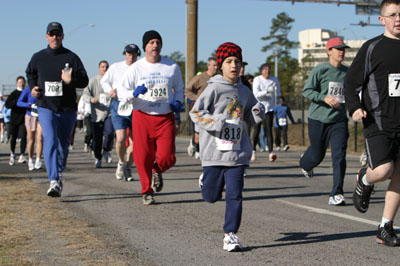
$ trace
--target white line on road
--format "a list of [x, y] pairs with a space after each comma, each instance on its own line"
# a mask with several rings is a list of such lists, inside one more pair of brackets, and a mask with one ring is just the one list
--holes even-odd
[[[342, 218], [367, 224], [377, 226], [378, 222], [369, 220], [367, 219], [357, 217], [341, 213], [333, 212], [328, 210], [322, 209], [317, 208], [299, 204], [284, 200], [280, 199], [276, 199], [276, 200], [285, 204], [300, 208], [305, 209], [311, 212], [322, 214], [330, 215]], [[400, 227], [396, 226], [394, 226], [395, 229], [399, 229]]]

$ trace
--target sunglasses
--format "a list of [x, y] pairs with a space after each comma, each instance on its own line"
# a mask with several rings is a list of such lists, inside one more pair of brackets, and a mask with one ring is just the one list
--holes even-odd
[[52, 32], [48, 32], [48, 34], [50, 37], [57, 36], [55, 37], [59, 37], [63, 34], [57, 31], [50, 31]]

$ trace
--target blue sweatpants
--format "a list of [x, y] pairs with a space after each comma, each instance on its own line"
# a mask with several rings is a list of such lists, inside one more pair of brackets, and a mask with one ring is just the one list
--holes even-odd
[[55, 181], [59, 179], [59, 175], [65, 168], [69, 151], [69, 145], [72, 131], [76, 121], [76, 112], [67, 112], [55, 113], [49, 109], [38, 107], [39, 121], [42, 128], [43, 139], [44, 143], [43, 152], [48, 177], [50, 181]]
[[343, 195], [343, 186], [346, 167], [346, 156], [347, 142], [349, 135], [347, 121], [334, 123], [323, 123], [317, 120], [308, 119], [308, 126], [310, 145], [300, 160], [300, 166], [305, 170], [310, 171], [321, 163], [324, 157], [330, 141], [331, 147], [332, 162], [333, 172], [333, 185], [330, 196], [341, 194]]
[[226, 193], [225, 199], [226, 203], [225, 214], [225, 222], [223, 228], [224, 232], [228, 233], [232, 232], [236, 233], [240, 227], [242, 214], [242, 194], [244, 182], [243, 177], [246, 166], [226, 167], [228, 166], [209, 166], [203, 168], [203, 178], [202, 195], [204, 200], [210, 203], [213, 203], [221, 199], [223, 190], [226, 184]]

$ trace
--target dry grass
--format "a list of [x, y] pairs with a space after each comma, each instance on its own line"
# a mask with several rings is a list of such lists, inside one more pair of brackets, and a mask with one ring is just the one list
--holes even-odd
[[93, 233], [93, 229], [83, 222], [78, 220], [61, 207], [58, 199], [52, 199], [38, 193], [38, 186], [28, 179], [4, 174], [0, 176], [0, 265], [76, 265], [127, 265], [127, 263], [116, 258], [107, 252], [107, 244], [96, 237]]

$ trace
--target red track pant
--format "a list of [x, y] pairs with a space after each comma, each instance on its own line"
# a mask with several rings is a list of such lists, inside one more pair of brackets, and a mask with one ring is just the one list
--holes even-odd
[[176, 131], [174, 114], [170, 113], [165, 115], [149, 115], [134, 109], [132, 116], [132, 130], [134, 143], [133, 148], [134, 161], [137, 169], [142, 187], [141, 193], [154, 193], [151, 187], [152, 177], [152, 172], [163, 173], [175, 164], [176, 161], [175, 154], [176, 149], [175, 144]]

